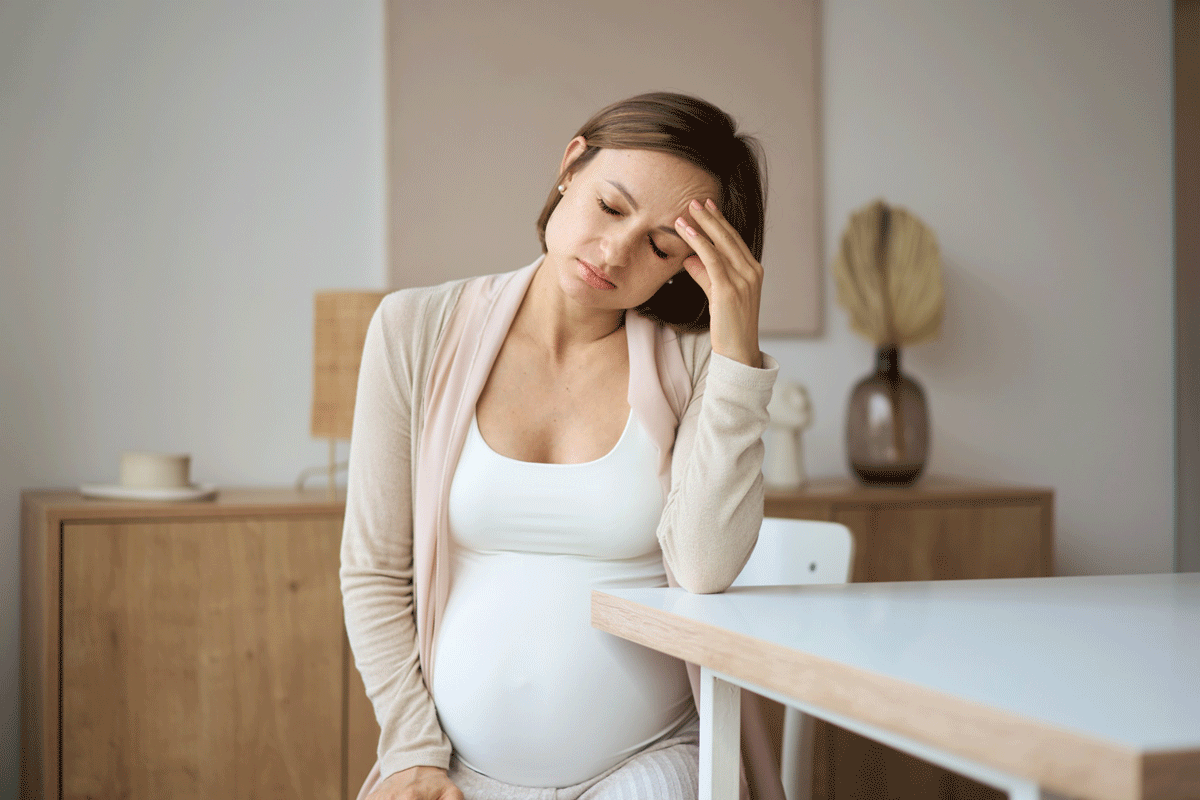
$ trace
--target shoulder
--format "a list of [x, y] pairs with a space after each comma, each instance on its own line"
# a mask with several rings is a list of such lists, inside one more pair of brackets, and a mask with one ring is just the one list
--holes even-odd
[[363, 371], [372, 365], [370, 376], [388, 375], [403, 395], [411, 395], [427, 373], [449, 319], [468, 279], [453, 281], [435, 286], [401, 289], [385, 295], [374, 313], [364, 344]]
[[376, 312], [371, 326], [374, 331], [375, 346], [382, 348], [395, 376], [405, 375], [413, 384], [423, 381], [428, 374], [447, 335], [454, 336], [453, 330], [461, 332], [464, 319], [479, 309], [494, 306], [501, 291], [522, 274], [531, 275], [539, 260], [521, 270], [453, 280], [438, 285], [401, 289], [385, 295]]
[[419, 340], [431, 335], [435, 338], [444, 326], [464, 287], [471, 279], [461, 279], [434, 286], [402, 289], [387, 294], [383, 299], [376, 314], [387, 338], [392, 341], [399, 337], [410, 341]]
[[524, 278], [526, 283], [542, 260], [541, 256], [531, 264], [518, 270], [453, 280], [439, 285], [398, 290], [385, 296], [377, 313], [386, 333], [392, 336], [399, 335], [434, 347], [450, 323], [461, 300], [465, 300], [471, 307], [493, 304], [508, 285]]

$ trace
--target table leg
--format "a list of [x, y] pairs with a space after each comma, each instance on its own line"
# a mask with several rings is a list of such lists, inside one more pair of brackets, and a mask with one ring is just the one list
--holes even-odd
[[[975, 780], [1005, 792], [1011, 800], [1072, 800], [1068, 796], [1055, 793], [1029, 780], [902, 736], [856, 719], [824, 710], [750, 682], [745, 682], [701, 668], [701, 705], [700, 800], [724, 800], [738, 797], [740, 732], [737, 722], [740, 706], [739, 686], [781, 703], [811, 728], [811, 717], [818, 718]], [[786, 800], [794, 800], [790, 792], [794, 789], [801, 799], [811, 787], [811, 766], [801, 762], [797, 771], [791, 772], [785, 767], [783, 775]], [[785, 729], [792, 726], [799, 735], [787, 736], [783, 760], [797, 753], [797, 745], [803, 743], [800, 754], [812, 754], [811, 732], [802, 730], [795, 724], [789, 725], [785, 716]], [[715, 782], [714, 756], [723, 752], [731, 759], [732, 789], [718, 790], [723, 784]], [[733, 722], [724, 728], [715, 722], [723, 712]], [[735, 693], [731, 699], [721, 699], [722, 690], [731, 690]]]
[[737, 800], [739, 795], [740, 773], [740, 688], [719, 678], [709, 668], [701, 668], [700, 713], [699, 800]]

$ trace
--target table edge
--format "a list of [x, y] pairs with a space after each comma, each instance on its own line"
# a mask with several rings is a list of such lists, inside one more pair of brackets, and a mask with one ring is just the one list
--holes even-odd
[[[592, 590], [592, 625], [597, 629], [822, 708], [1021, 777], [1060, 792], [1104, 800], [1175, 800], [1195, 796], [1200, 783], [1200, 750], [1145, 751], [905, 682], [895, 678], [797, 651], [622, 598], [600, 590]], [[922, 708], [921, 716], [910, 713], [914, 702]]]

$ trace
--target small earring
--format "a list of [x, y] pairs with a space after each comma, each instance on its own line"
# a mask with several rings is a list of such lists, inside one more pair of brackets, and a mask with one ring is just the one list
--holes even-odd
[[565, 192], [566, 186], [563, 184], [559, 184], [557, 188], [557, 189], [560, 194], [564, 194]]
[[672, 285], [674, 280], [673, 277], [671, 278], [669, 278], [667, 282], [668, 285]]

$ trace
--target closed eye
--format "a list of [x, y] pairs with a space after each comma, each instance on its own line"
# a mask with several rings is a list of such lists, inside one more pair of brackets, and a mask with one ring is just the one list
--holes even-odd
[[[622, 212], [610, 206], [601, 198], [597, 198], [598, 203], [600, 208], [604, 213], [615, 216], [623, 216]], [[654, 254], [659, 258], [665, 260], [671, 256], [659, 248], [654, 241], [652, 236], [648, 234], [647, 239]]]
[[652, 237], [648, 235], [648, 239], [652, 250], [657, 257], [664, 260], [670, 257], [669, 254], [659, 249], [655, 243]]

